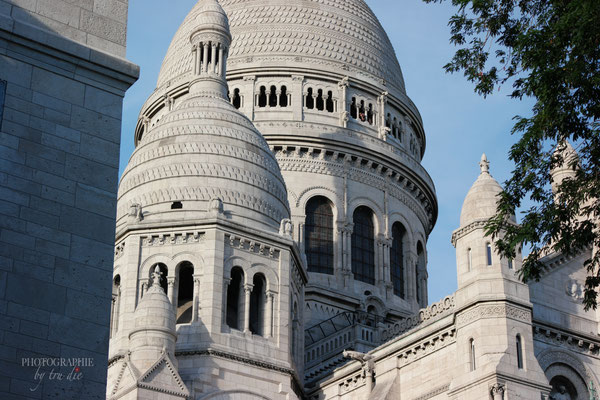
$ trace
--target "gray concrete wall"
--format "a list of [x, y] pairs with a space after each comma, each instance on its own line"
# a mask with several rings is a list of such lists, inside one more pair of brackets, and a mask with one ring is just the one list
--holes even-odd
[[[127, 2], [115, 0], [0, 0], [0, 80], [7, 82], [0, 136], [0, 399], [103, 399], [105, 395], [116, 199], [118, 172], [122, 99], [126, 90], [138, 78], [138, 68], [121, 58], [125, 53]], [[74, 367], [53, 367], [64, 376], [50, 375], [51, 366], [36, 367], [32, 359], [49, 358], [87, 358], [75, 362], [80, 374], [66, 376]]]

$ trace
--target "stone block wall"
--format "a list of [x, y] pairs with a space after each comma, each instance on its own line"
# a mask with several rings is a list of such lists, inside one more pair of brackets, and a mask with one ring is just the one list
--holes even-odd
[[[139, 69], [122, 58], [125, 54], [127, 0], [0, 0], [0, 82], [0, 101], [1, 130], [0, 135], [0, 398], [8, 400], [49, 398], [70, 399], [101, 399], [105, 397], [115, 217], [122, 101], [125, 92], [137, 78]], [[73, 366], [55, 365], [61, 359]]]

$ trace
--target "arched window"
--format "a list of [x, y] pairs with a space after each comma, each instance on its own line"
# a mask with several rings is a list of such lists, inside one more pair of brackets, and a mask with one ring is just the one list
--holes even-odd
[[368, 123], [372, 125], [374, 121], [374, 115], [373, 106], [370, 102], [367, 111], [367, 119]]
[[360, 121], [365, 122], [366, 120], [366, 113], [364, 100], [361, 100], [360, 103], [359, 113], [359, 117]]
[[326, 102], [326, 109], [329, 113], [333, 113], [335, 111], [334, 108], [334, 104], [333, 95], [332, 91], [328, 91], [328, 94]]
[[167, 279], [168, 273], [168, 269], [166, 265], [162, 263], [159, 263], [152, 266], [149, 271], [149, 277], [150, 281], [148, 287], [150, 288], [153, 284], [153, 280], [152, 275], [157, 265], [159, 267], [161, 274], [162, 279], [161, 280], [161, 286], [164, 291], [165, 294], [169, 293], [168, 292], [168, 284]]
[[193, 273], [194, 275], [194, 266], [189, 262], [184, 262], [179, 265], [177, 300], [177, 309], [176, 320], [178, 324], [192, 322], [194, 282]]
[[237, 109], [239, 109], [241, 106], [241, 102], [240, 89], [236, 88], [235, 90], [234, 88], [234, 93], [232, 101], [233, 106]]
[[262, 108], [267, 106], [267, 97], [266, 88], [265, 86], [261, 86], [258, 98], [258, 107]]
[[243, 317], [243, 313], [239, 311], [243, 309], [243, 304], [244, 296], [241, 294], [243, 286], [244, 274], [241, 268], [235, 266], [231, 271], [231, 279], [227, 289], [227, 301], [226, 322], [229, 327], [233, 329], [240, 329], [241, 325], [240, 319]]
[[386, 119], [386, 127], [389, 128], [390, 128], [390, 132], [393, 133], [392, 130], [391, 119], [391, 115], [392, 114], [388, 113]]
[[288, 99], [287, 88], [286, 86], [282, 86], [280, 95], [279, 99], [279, 103], [280, 107], [287, 107], [288, 105]]
[[423, 246], [420, 240], [417, 244], [417, 255], [416, 278], [416, 289], [417, 303], [422, 305], [425, 299], [425, 295], [424, 291], [425, 280], [423, 276], [426, 267], [425, 264], [425, 254]]
[[356, 98], [354, 97], [353, 96], [352, 101], [350, 107], [350, 115], [353, 119], [357, 119], [357, 107]]
[[316, 108], [321, 111], [324, 110], [324, 105], [323, 90], [319, 88], [317, 93], [318, 93], [316, 101]]
[[492, 247], [490, 243], [487, 243], [486, 246], [487, 264], [489, 266], [493, 265], [492, 264]]
[[305, 251], [308, 263], [308, 271], [333, 275], [334, 272], [333, 263], [334, 246], [333, 241], [333, 213], [331, 204], [327, 198], [320, 196], [310, 198], [306, 206], [305, 241]]
[[470, 349], [469, 351], [470, 361], [470, 371], [474, 371], [476, 368], [476, 361], [475, 346], [474, 339], [470, 339], [469, 345]]
[[120, 275], [116, 275], [113, 280], [112, 293], [112, 305], [110, 327], [110, 338], [118, 331], [118, 323], [120, 304], [121, 285], [120, 284]]
[[513, 269], [513, 260], [514, 259], [510, 258], [508, 260], [508, 269], [511, 270]]
[[398, 138], [398, 124], [397, 119], [395, 116], [393, 119], [393, 123], [392, 134], [395, 138]]
[[253, 287], [250, 299], [250, 331], [255, 334], [260, 335], [264, 335], [264, 326], [266, 303], [266, 284], [264, 276], [261, 274], [255, 274], [253, 280]]
[[393, 286], [394, 294], [405, 299], [404, 261], [404, 252], [403, 243], [406, 232], [405, 228], [398, 221], [392, 225], [392, 244], [390, 256], [391, 266], [391, 278]]
[[308, 88], [306, 98], [305, 105], [307, 109], [314, 109], [314, 103], [313, 90], [312, 88]]
[[472, 262], [472, 250], [470, 247], [467, 252], [468, 260], [468, 272], [471, 272], [473, 267]]
[[373, 213], [367, 206], [360, 206], [354, 212], [353, 216], [354, 228], [351, 238], [352, 246], [351, 250], [352, 254], [352, 271], [356, 280], [371, 284], [375, 284], [374, 230]]
[[276, 86], [272, 86], [270, 87], [269, 102], [269, 106], [272, 107], [276, 107], [278, 101], [277, 90]]
[[516, 336], [516, 345], [517, 363], [518, 369], [523, 369], [523, 350], [521, 337], [518, 333]]

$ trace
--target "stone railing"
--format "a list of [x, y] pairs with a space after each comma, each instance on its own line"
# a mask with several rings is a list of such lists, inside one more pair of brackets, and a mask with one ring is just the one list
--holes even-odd
[[381, 332], [381, 343], [386, 342], [411, 330], [423, 324], [441, 317], [451, 312], [455, 309], [455, 303], [454, 296], [449, 296], [440, 301], [420, 310], [418, 314], [412, 317], [390, 325]]

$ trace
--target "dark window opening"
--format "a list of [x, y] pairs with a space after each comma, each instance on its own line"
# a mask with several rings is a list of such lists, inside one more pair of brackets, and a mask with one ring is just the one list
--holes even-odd
[[353, 215], [354, 229], [351, 237], [352, 247], [352, 271], [356, 280], [371, 284], [375, 284], [375, 254], [373, 213], [367, 206], [360, 206], [355, 210]]
[[[557, 375], [551, 379], [550, 384], [552, 388], [550, 395], [551, 399], [555, 398], [564, 399], [570, 398], [571, 399], [580, 399], [579, 395], [575, 387], [571, 381], [567, 378], [561, 375]], [[587, 395], [587, 394], [582, 394], [582, 396]]]
[[469, 352], [470, 358], [470, 371], [475, 371], [476, 369], [476, 359], [475, 348], [474, 339], [470, 339], [469, 345], [470, 347], [470, 354]]
[[353, 119], [357, 119], [357, 109], [356, 98], [352, 98], [352, 102], [350, 108], [350, 114]]
[[364, 100], [361, 100], [360, 104], [359, 113], [359, 118], [361, 122], [365, 122], [366, 120], [366, 112], [365, 107]]
[[266, 88], [265, 86], [261, 86], [258, 100], [258, 107], [262, 108], [267, 106], [267, 99]]
[[210, 42], [208, 43], [207, 60], [207, 64], [209, 64], [210, 65], [212, 61], [212, 42]]
[[334, 108], [334, 104], [333, 95], [332, 91], [328, 91], [328, 96], [326, 102], [326, 109], [329, 113], [333, 113], [335, 111]]
[[272, 107], [276, 107], [277, 105], [277, 90], [275, 86], [271, 86], [270, 88], [269, 99], [269, 106]]
[[287, 107], [288, 105], [288, 97], [287, 90], [286, 86], [282, 86], [281, 91], [279, 102], [280, 107]]
[[390, 259], [391, 263], [391, 277], [393, 285], [394, 294], [405, 299], [404, 261], [403, 253], [404, 255], [403, 243], [406, 231], [402, 224], [395, 222], [392, 228], [392, 232], [393, 240], [392, 238], [391, 257]]
[[237, 87], [234, 91], [233, 99], [232, 103], [235, 108], [238, 109], [241, 107], [241, 102], [240, 89], [237, 89]]
[[386, 119], [386, 127], [391, 129], [391, 115], [392, 114], [388, 113]]
[[306, 207], [305, 240], [305, 251], [308, 263], [308, 271], [332, 275], [334, 271], [333, 264], [334, 251], [333, 236], [333, 214], [332, 207], [328, 199], [322, 196], [318, 196], [310, 199]]
[[307, 92], [306, 101], [306, 108], [309, 109], [314, 109], [314, 105], [313, 90], [312, 88], [308, 88]]
[[491, 244], [488, 243], [486, 246], [487, 264], [489, 266], [493, 265], [492, 264], [492, 249]]
[[193, 279], [194, 268], [192, 264], [188, 262], [185, 262], [180, 265], [179, 269], [177, 301], [177, 312], [176, 316], [178, 324], [183, 323], [189, 323], [192, 321], [194, 286], [194, 277]]
[[316, 108], [321, 111], [325, 110], [324, 109], [324, 108], [323, 90], [319, 89], [317, 93], [318, 93], [316, 101]]
[[182, 209], [183, 207], [183, 206], [182, 202], [178, 201], [174, 202], [173, 202], [171, 206], [171, 209]]
[[266, 282], [262, 274], [256, 274], [253, 279], [253, 287], [250, 299], [250, 331], [255, 334], [260, 335], [264, 335], [264, 325], [266, 302]]
[[374, 121], [374, 116], [373, 105], [371, 104], [369, 104], [367, 112], [367, 119], [368, 123], [372, 125]]
[[244, 297], [242, 294], [243, 276], [243, 272], [239, 267], [234, 267], [231, 272], [231, 279], [227, 289], [227, 298], [226, 321], [227, 324], [230, 328], [239, 330], [241, 325], [240, 320], [241, 315], [240, 310], [243, 310], [243, 304], [242, 304]]
[[521, 337], [522, 336], [518, 335], [516, 337], [516, 343], [517, 359], [517, 363], [518, 369], [523, 369], [523, 355]]

